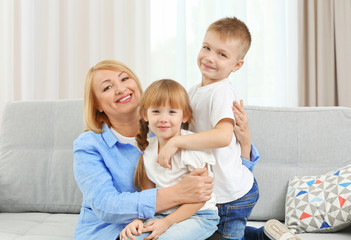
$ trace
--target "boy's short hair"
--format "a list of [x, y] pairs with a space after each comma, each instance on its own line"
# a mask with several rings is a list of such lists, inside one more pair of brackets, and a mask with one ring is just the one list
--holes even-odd
[[242, 52], [240, 56], [242, 60], [245, 56], [250, 47], [251, 43], [251, 35], [248, 28], [245, 23], [235, 17], [227, 17], [218, 20], [214, 22], [208, 27], [207, 32], [210, 31], [214, 31], [218, 33], [220, 38], [223, 40], [227, 40], [229, 38], [235, 39], [239, 39], [241, 43], [241, 46]]

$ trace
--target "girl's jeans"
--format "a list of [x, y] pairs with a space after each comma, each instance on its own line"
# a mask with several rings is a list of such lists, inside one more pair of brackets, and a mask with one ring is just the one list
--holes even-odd
[[[203, 210], [199, 211], [189, 218], [179, 223], [174, 224], [165, 232], [157, 239], [160, 240], [202, 240], [206, 239], [212, 235], [217, 229], [217, 225], [219, 221], [219, 218], [216, 210]], [[146, 237], [150, 235], [150, 233], [144, 233], [140, 235], [134, 237], [138, 240], [142, 240]], [[166, 216], [161, 214], [156, 214], [154, 218], [162, 218]]]
[[218, 227], [218, 231], [224, 238], [229, 239], [247, 240], [256, 239], [270, 239], [263, 235], [263, 227], [258, 229], [251, 227], [245, 227], [249, 216], [259, 197], [259, 191], [256, 179], [254, 179], [253, 185], [250, 191], [245, 195], [239, 199], [232, 202], [221, 204], [217, 204], [219, 212], [220, 220]]

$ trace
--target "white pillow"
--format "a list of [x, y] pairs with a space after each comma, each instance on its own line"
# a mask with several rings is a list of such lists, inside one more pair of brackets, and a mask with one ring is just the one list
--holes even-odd
[[351, 225], [351, 164], [336, 171], [330, 172], [324, 175], [316, 176], [295, 177], [289, 180], [285, 209], [285, 224], [296, 233], [309, 232], [335, 232]]

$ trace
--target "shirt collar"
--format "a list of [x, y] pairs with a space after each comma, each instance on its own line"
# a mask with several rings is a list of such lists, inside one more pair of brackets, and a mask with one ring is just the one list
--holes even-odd
[[102, 136], [106, 143], [110, 148], [115, 145], [118, 140], [117, 138], [110, 129], [106, 123], [104, 123], [102, 127], [103, 133], [102, 131]]

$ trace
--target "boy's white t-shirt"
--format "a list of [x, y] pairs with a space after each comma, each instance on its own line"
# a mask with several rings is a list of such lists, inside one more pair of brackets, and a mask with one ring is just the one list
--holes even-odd
[[[227, 203], [238, 199], [243, 196], [252, 188], [253, 182], [253, 174], [242, 164], [240, 143], [236, 141], [235, 135], [233, 131], [233, 137], [229, 146], [212, 150], [217, 163], [212, 168], [214, 175], [214, 185], [213, 190], [216, 196], [217, 203]], [[228, 79], [227, 79], [201, 87], [201, 83], [191, 88], [188, 93], [193, 111], [194, 123], [191, 127], [192, 132], [201, 132], [213, 129], [220, 120], [227, 118], [234, 119], [232, 108], [233, 102], [234, 100], [238, 100], [235, 92]]]
[[[197, 168], [201, 168], [208, 164], [208, 171], [210, 176], [214, 176], [213, 175], [211, 168], [215, 163], [215, 159], [213, 154], [211, 150], [201, 151], [182, 149], [176, 152], [176, 154], [171, 158], [172, 167], [171, 169], [162, 167], [156, 162], [156, 158], [158, 154], [158, 142], [157, 137], [152, 137], [148, 139], [149, 145], [145, 150], [143, 156], [146, 173], [148, 177], [151, 181], [155, 183], [156, 187], [160, 189], [171, 186], [175, 185], [177, 183], [191, 171]], [[208, 201], [205, 204], [200, 210], [204, 210], [209, 209], [217, 211], [215, 194], [212, 192], [212, 198]], [[181, 129], [181, 135], [193, 134], [192, 132]], [[165, 214], [168, 214], [174, 211], [177, 207], [161, 212]]]

